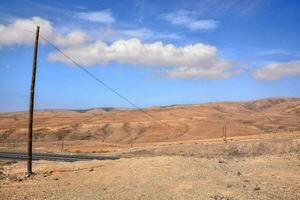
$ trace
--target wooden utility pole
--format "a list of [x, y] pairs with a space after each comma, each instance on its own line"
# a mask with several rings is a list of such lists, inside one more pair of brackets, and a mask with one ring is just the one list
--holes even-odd
[[226, 123], [223, 128], [223, 138], [224, 142], [227, 142], [227, 137], [226, 139], [227, 136]]
[[62, 137], [61, 142], [61, 152], [63, 152], [64, 148], [64, 139]]
[[33, 58], [32, 73], [31, 85], [30, 92], [30, 97], [29, 116], [28, 137], [28, 143], [27, 154], [28, 152], [27, 161], [27, 174], [30, 175], [32, 174], [32, 137], [33, 123], [33, 119], [34, 101], [34, 93], [35, 85], [36, 73], [37, 55], [38, 49], [39, 31], [40, 26], [37, 26], [35, 37], [35, 41]]

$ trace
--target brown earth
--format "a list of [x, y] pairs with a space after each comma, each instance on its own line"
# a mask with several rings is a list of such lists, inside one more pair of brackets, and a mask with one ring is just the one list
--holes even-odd
[[[284, 199], [295, 200], [300, 198], [300, 167], [299, 144], [298, 139], [298, 152], [274, 154], [266, 154], [258, 156], [237, 156], [233, 155], [209, 158], [199, 158], [190, 154], [183, 156], [178, 155], [144, 156], [139, 151], [140, 157], [122, 158], [118, 160], [96, 161], [80, 161], [72, 163], [44, 161], [33, 161], [34, 176], [27, 178], [24, 174], [26, 163], [22, 161], [15, 163], [2, 163], [0, 182], [0, 199], [14, 199], [19, 200], [30, 199], [76, 199], [80, 200], [97, 199], [174, 199], [210, 199], [215, 200], [268, 199]], [[172, 153], [173, 155], [179, 145], [175, 145]], [[191, 144], [196, 150], [198, 144]], [[184, 149], [184, 146], [179, 149]]]
[[[218, 103], [160, 108], [150, 108], [146, 111], [162, 122], [155, 121], [148, 119], [141, 112], [134, 110], [117, 109], [109, 110], [97, 109], [82, 111], [40, 111], [36, 112], [34, 151], [60, 151], [61, 145], [60, 138], [64, 137], [64, 151], [102, 154], [119, 156], [119, 160], [67, 162], [33, 161], [34, 176], [25, 177], [26, 165], [24, 161], [13, 162], [0, 160], [0, 199], [141, 199], [201, 199], [224, 200], [251, 199], [300, 199], [300, 122], [300, 100], [293, 98], [279, 99], [266, 99], [252, 102]], [[25, 150], [26, 143], [22, 143], [26, 130], [27, 117], [26, 113], [3, 113], [0, 117], [0, 126], [2, 141], [2, 148], [8, 150]], [[222, 140], [222, 126], [226, 123], [228, 130], [227, 143]], [[129, 147], [130, 134], [133, 138], [133, 148]]]
[[[34, 117], [34, 138], [35, 142], [51, 142], [63, 139], [67, 141], [96, 141], [109, 144], [129, 144], [131, 137], [134, 144], [154, 142], [187, 141], [185, 140], [199, 140], [222, 137], [222, 128], [226, 123], [228, 136], [242, 136], [284, 132], [292, 132], [300, 130], [300, 99], [296, 98], [273, 98], [247, 102], [233, 102], [211, 103], [195, 105], [179, 105], [160, 107], [156, 107], [144, 109], [147, 113], [154, 117], [154, 119], [137, 110], [108, 108], [104, 109], [76, 110], [44, 110], [36, 111]], [[0, 138], [3, 143], [22, 142], [26, 138], [28, 118], [28, 113], [24, 112], [17, 112], [13, 113], [0, 113]]]

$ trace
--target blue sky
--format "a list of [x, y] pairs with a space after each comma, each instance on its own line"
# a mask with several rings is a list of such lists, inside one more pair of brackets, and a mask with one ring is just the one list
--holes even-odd
[[[277, 96], [300, 97], [300, 1], [262, 0], [239, 0], [169, 1], [111, 1], [81, 0], [47, 1], [12, 0], [0, 2], [0, 112], [28, 110], [33, 48], [33, 34], [17, 28], [34, 31], [36, 25], [41, 25], [41, 34], [48, 39], [100, 79], [141, 107], [160, 105], [200, 103], [218, 101], [234, 101], [249, 100]], [[41, 40], [39, 48], [35, 107], [39, 109], [79, 109], [95, 107], [131, 107], [126, 102], [85, 74], [78, 68], [71, 64], [48, 44]]]

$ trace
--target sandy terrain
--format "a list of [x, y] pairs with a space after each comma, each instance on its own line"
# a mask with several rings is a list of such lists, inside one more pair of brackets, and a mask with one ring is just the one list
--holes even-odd
[[215, 199], [219, 200], [224, 199], [300, 199], [300, 139], [298, 135], [280, 138], [247, 139], [224, 142], [216, 141], [189, 142], [183, 143], [152, 145], [145, 147], [125, 148], [112, 153], [123, 157], [117, 160], [95, 161], [83, 161], [71, 163], [64, 162], [34, 161], [33, 168], [35, 175], [27, 179], [24, 174], [26, 165], [24, 161], [13, 163], [1, 162], [0, 199]]
[[300, 158], [299, 154], [291, 154], [271, 155], [260, 156], [253, 158], [211, 159], [177, 156], [166, 156], [131, 158], [125, 158], [114, 161], [93, 161], [69, 163], [64, 163], [45, 161], [38, 161], [34, 162], [34, 169], [37, 174], [31, 178], [24, 178], [23, 174], [25, 163], [22, 162], [4, 167], [4, 173], [9, 174], [9, 178], [1, 179], [0, 199], [117, 199], [296, 199], [300, 199]]

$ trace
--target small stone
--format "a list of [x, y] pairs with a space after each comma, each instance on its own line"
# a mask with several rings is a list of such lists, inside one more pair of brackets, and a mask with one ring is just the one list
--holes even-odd
[[217, 161], [220, 163], [227, 163], [225, 161], [221, 160]]
[[249, 180], [245, 179], [244, 182], [251, 182]]
[[227, 188], [231, 188], [233, 185], [229, 183], [227, 184], [226, 185]]
[[241, 176], [241, 172], [238, 171], [237, 174], [239, 176]]
[[55, 177], [57, 178], [52, 179], [55, 180], [59, 180], [59, 178]]
[[93, 167], [92, 169], [88, 170], [92, 172], [93, 171], [94, 171]]
[[254, 188], [254, 191], [256, 191], [260, 190], [260, 186], [259, 188], [258, 186]]

